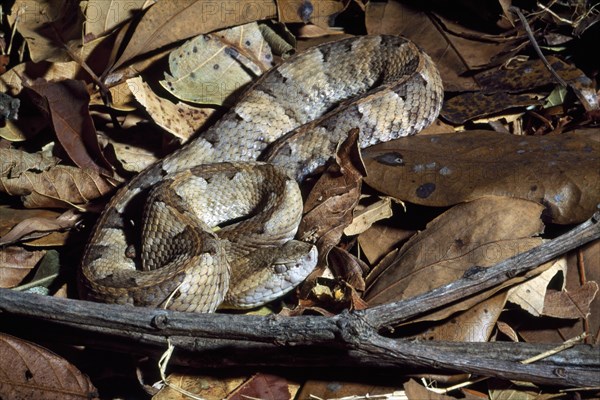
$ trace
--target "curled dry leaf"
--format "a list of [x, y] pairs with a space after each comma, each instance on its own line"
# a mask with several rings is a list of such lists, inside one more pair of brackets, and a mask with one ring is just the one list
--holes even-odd
[[18, 241], [41, 237], [53, 232], [62, 231], [71, 228], [80, 220], [80, 216], [71, 210], [68, 210], [56, 218], [34, 217], [28, 218], [21, 221], [17, 224], [7, 233], [0, 237], [0, 246], [17, 242]]
[[412, 237], [402, 248], [394, 261], [383, 269], [375, 268], [367, 278], [367, 291], [364, 298], [370, 305], [374, 305], [409, 298], [452, 282], [466, 274], [472, 269], [486, 267], [524, 251], [540, 243], [539, 239], [529, 238], [543, 231], [540, 215], [543, 209], [541, 205], [530, 201], [499, 197], [486, 197], [453, 207], [429, 223], [425, 230]]
[[209, 117], [215, 112], [215, 108], [198, 108], [190, 106], [182, 102], [174, 103], [167, 99], [157, 96], [152, 90], [148, 84], [143, 81], [141, 77], [135, 77], [126, 81], [131, 91], [137, 100], [146, 110], [155, 123], [179, 139], [184, 143], [205, 124]]
[[21, 196], [24, 206], [28, 208], [40, 208], [44, 207], [59, 208], [68, 208], [85, 204], [114, 190], [114, 186], [96, 172], [69, 166], [60, 165], [43, 172], [27, 171], [14, 178], [0, 178], [0, 191], [12, 196]]
[[359, 201], [363, 172], [363, 168], [359, 153], [357, 142], [358, 136], [358, 130], [353, 130], [339, 148], [336, 155], [336, 162], [330, 165], [311, 191], [304, 205], [304, 215], [298, 230], [298, 237], [302, 240], [316, 243], [319, 250], [320, 265], [325, 265], [325, 259], [330, 249], [338, 243], [343, 233], [344, 228], [351, 223], [353, 210]]
[[377, 221], [391, 217], [393, 214], [391, 206], [392, 200], [390, 197], [384, 197], [376, 202], [365, 207], [355, 209], [352, 223], [344, 229], [344, 234], [348, 236], [361, 234], [367, 230]]
[[395, 140], [368, 148], [363, 154], [368, 173], [365, 182], [379, 191], [402, 200], [429, 206], [446, 206], [488, 195], [511, 196], [540, 202], [546, 205], [548, 215], [554, 223], [564, 224], [584, 221], [594, 213], [600, 200], [600, 141], [596, 130], [589, 132], [575, 132], [553, 136], [517, 136], [486, 131], [474, 131], [452, 134], [417, 136]]
[[334, 247], [330, 250], [329, 257], [329, 267], [333, 270], [336, 277], [339, 277], [346, 282], [353, 288], [360, 291], [365, 291], [365, 284], [363, 276], [368, 270], [368, 266], [361, 260], [345, 250], [338, 247]]
[[171, 52], [169, 56], [169, 67], [171, 74], [165, 73], [165, 80], [159, 81], [161, 85], [178, 99], [200, 104], [223, 105], [225, 101], [232, 102], [232, 97], [240, 89], [272, 66], [273, 57], [270, 48], [262, 36], [257, 24], [255, 22], [211, 34], [201, 35], [185, 43], [180, 47]]
[[90, 381], [88, 377], [63, 358], [42, 347], [35, 344], [0, 332], [0, 373], [3, 377], [0, 381], [0, 398], [11, 399], [58, 399], [62, 400], [77, 399], [94, 399], [98, 398], [97, 390]]

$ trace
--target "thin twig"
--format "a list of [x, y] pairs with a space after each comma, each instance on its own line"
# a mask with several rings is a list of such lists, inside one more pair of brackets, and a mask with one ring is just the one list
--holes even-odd
[[519, 18], [533, 47], [536, 52], [546, 67], [554, 77], [559, 84], [564, 87], [566, 87], [569, 85], [564, 80], [553, 68], [543, 54], [525, 17], [519, 8], [514, 6], [510, 6], [509, 10], [516, 14]]

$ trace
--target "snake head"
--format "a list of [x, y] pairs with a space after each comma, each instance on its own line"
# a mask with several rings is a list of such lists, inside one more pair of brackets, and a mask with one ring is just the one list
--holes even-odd
[[[291, 240], [279, 247], [265, 248], [253, 255], [255, 259], [260, 260], [260, 268], [257, 263], [242, 267], [240, 272], [232, 269], [231, 285], [222, 306], [226, 308], [250, 308], [257, 307], [283, 296], [297, 286], [310, 274], [317, 264], [318, 252], [315, 246], [311, 244], [294, 240]], [[265, 263], [270, 264], [265, 267]]]

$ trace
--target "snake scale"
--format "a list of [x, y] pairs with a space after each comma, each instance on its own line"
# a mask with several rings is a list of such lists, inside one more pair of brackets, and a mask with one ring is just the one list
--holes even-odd
[[[257, 306], [284, 294], [302, 281], [316, 265], [317, 251], [313, 245], [293, 240], [302, 213], [302, 200], [297, 183], [327, 161], [352, 128], [360, 128], [360, 147], [416, 133], [432, 122], [440, 111], [443, 95], [441, 79], [431, 59], [406, 38], [382, 35], [355, 37], [314, 47], [292, 57], [260, 77], [219, 121], [183, 147], [140, 173], [115, 194], [98, 220], [84, 253], [79, 280], [82, 297], [95, 301], [153, 307], [165, 306], [170, 309], [182, 311], [212, 312], [220, 305], [240, 308]], [[143, 210], [143, 223], [131, 222]]]

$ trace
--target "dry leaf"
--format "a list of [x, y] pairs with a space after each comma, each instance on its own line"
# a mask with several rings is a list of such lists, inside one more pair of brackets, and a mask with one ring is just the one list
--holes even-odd
[[414, 337], [417, 339], [462, 342], [484, 342], [488, 341], [491, 335], [499, 317], [504, 308], [508, 296], [507, 291], [503, 291], [466, 310], [454, 315], [448, 320], [436, 323], [430, 328]]
[[514, 342], [519, 342], [519, 338], [518, 335], [512, 327], [508, 324], [502, 321], [497, 321], [497, 326], [498, 330], [508, 337], [508, 338]]
[[328, 257], [328, 264], [331, 270], [334, 271], [336, 277], [340, 278], [350, 285], [354, 289], [361, 291], [365, 291], [365, 284], [363, 276], [368, 270], [368, 266], [362, 261], [345, 250], [338, 247], [333, 247], [330, 251]]
[[59, 400], [78, 399], [97, 399], [99, 395], [87, 376], [83, 374], [69, 362], [46, 349], [33, 343], [22, 340], [0, 332], [0, 373], [3, 377], [0, 381], [0, 398], [11, 399], [55, 399]]
[[46, 103], [46, 111], [50, 114], [55, 133], [58, 140], [72, 161], [79, 167], [96, 171], [106, 176], [112, 176], [111, 166], [101, 152], [97, 139], [95, 127], [88, 110], [90, 99], [84, 81], [66, 80], [58, 82], [47, 82], [42, 79], [37, 79], [29, 88], [45, 99]]
[[0, 158], [2, 161], [0, 164], [0, 177], [12, 178], [17, 177], [24, 172], [28, 170], [45, 171], [57, 165], [60, 161], [60, 159], [41, 152], [35, 153], [27, 153], [20, 150], [10, 149], [0, 149]]
[[0, 248], [0, 287], [5, 288], [12, 288], [20, 284], [24, 278], [28, 275], [35, 266], [44, 255], [46, 251], [32, 251], [19, 247], [14, 246], [12, 247], [9, 246]]
[[190, 106], [182, 102], [174, 103], [167, 99], [157, 96], [147, 83], [146, 83], [139, 77], [126, 80], [131, 91], [137, 100], [146, 110], [155, 123], [179, 139], [184, 143], [205, 124], [209, 117], [215, 112], [215, 108], [198, 108]]
[[600, 142], [596, 130], [591, 132], [575, 132], [549, 136], [517, 136], [489, 131], [470, 131], [453, 134], [417, 136], [399, 139], [371, 147], [362, 153], [368, 172], [365, 182], [381, 192], [399, 199], [430, 206], [447, 206], [487, 195], [512, 196], [541, 202], [547, 206], [549, 215], [554, 223], [577, 223], [589, 218], [595, 211], [600, 199]]
[[47, 61], [72, 61], [65, 48], [65, 44], [75, 46], [81, 42], [81, 33], [84, 19], [77, 2], [66, 0], [16, 0], [11, 8], [11, 12], [7, 17], [12, 27], [16, 24], [17, 31], [21, 34], [27, 43], [32, 62]]
[[406, 392], [406, 397], [410, 400], [455, 400], [455, 398], [450, 396], [433, 392], [429, 390], [417, 382], [413, 379], [411, 379], [406, 383], [404, 385], [404, 389]]
[[399, 395], [400, 386], [379, 386], [371, 384], [359, 382], [352, 382], [350, 378], [347, 380], [338, 380], [334, 381], [326, 380], [309, 380], [303, 384], [301, 389], [296, 398], [301, 399], [351, 399], [355, 396], [365, 396], [364, 400], [372, 398], [379, 400], [382, 396], [394, 393]]
[[108, 33], [115, 28], [141, 11], [143, 7], [149, 1], [145, 0], [113, 0], [109, 1], [103, 0], [87, 0], [81, 2], [81, 7], [85, 15], [85, 25], [84, 34], [96, 37], [102, 36]]
[[114, 190], [114, 185], [107, 182], [105, 178], [92, 171], [88, 171], [74, 167], [58, 165], [45, 172], [37, 172], [27, 171], [15, 178], [0, 178], [0, 192], [4, 192], [11, 196], [21, 196], [24, 206], [28, 208], [40, 208], [44, 207], [61, 208], [68, 208], [79, 205], [83, 205]]
[[[507, 40], [500, 36], [496, 38], [490, 35], [485, 35], [488, 40], [482, 41], [483, 32], [473, 31], [464, 32], [466, 28], [438, 15], [416, 9], [398, 1], [368, 2], [366, 10], [366, 26], [369, 34], [399, 34], [407, 37], [412, 40], [431, 56], [439, 70], [443, 81], [445, 90], [452, 92], [459, 92], [479, 89], [478, 82], [468, 73], [473, 69], [490, 62], [491, 58], [505, 50], [512, 50], [514, 46], [514, 40]], [[463, 15], [471, 15], [473, 10], [463, 11]], [[460, 5], [456, 5], [457, 11], [456, 15], [460, 15]]]
[[243, 400], [250, 399], [273, 400], [284, 400], [292, 398], [288, 387], [288, 383], [285, 378], [274, 375], [262, 373], [258, 373], [245, 382], [232, 393], [228, 398], [228, 400]]
[[[172, 385], [201, 397], [206, 400], [220, 400], [225, 399], [228, 395], [245, 381], [248, 377], [242, 377], [234, 376], [221, 378], [210, 376], [189, 375], [178, 373], [173, 373], [168, 376], [167, 381]], [[168, 386], [165, 386], [151, 399], [156, 400], [187, 400], [191, 398], [183, 394]]]
[[80, 220], [80, 216], [71, 210], [68, 210], [56, 218], [32, 217], [24, 219], [17, 224], [8, 232], [0, 237], [0, 246], [34, 238], [38, 238], [46, 235], [51, 232], [62, 231], [71, 228]]
[[262, 37], [256, 22], [205, 35], [201, 35], [185, 43], [180, 47], [171, 52], [169, 56], [169, 67], [171, 74], [165, 73], [165, 80], [159, 81], [161, 85], [178, 99], [200, 104], [223, 105], [226, 100], [230, 103], [234, 102], [232, 95], [255, 78], [271, 67], [273, 56], [267, 43]]
[[447, 211], [428, 224], [426, 229], [413, 237], [403, 246], [395, 261], [384, 270], [374, 269], [367, 278], [367, 291], [364, 299], [371, 305], [409, 298], [444, 285], [462, 277], [471, 267], [486, 267], [535, 246], [539, 241], [529, 237], [544, 231], [539, 217], [543, 209], [541, 205], [530, 201], [498, 197], [486, 197], [456, 206]]
[[590, 313], [590, 305], [598, 292], [598, 284], [595, 282], [587, 282], [575, 290], [571, 291], [562, 290], [564, 291], [548, 290], [546, 296], [542, 314], [546, 316], [557, 318], [566, 318], [570, 319], [587, 318]]
[[[267, 1], [259, 3], [251, 3], [240, 2], [231, 4], [231, 8], [222, 8], [219, 3], [213, 3], [200, 0], [180, 0], [176, 1], [162, 1], [154, 4], [145, 12], [132, 35], [127, 41], [124, 51], [109, 70], [114, 70], [133, 58], [174, 43], [201, 34], [262, 19], [275, 18], [277, 12], [275, 2]], [[114, 48], [118, 48], [123, 44], [117, 41]]]
[[344, 229], [344, 234], [348, 236], [357, 235], [361, 234], [370, 228], [372, 224], [380, 220], [389, 218], [393, 215], [391, 207], [392, 198], [388, 197], [384, 197], [378, 201], [366, 207], [360, 208], [358, 207], [354, 210], [352, 223]]
[[[477, 74], [475, 78], [482, 88], [483, 92], [467, 93], [460, 94], [444, 102], [441, 115], [444, 119], [454, 124], [463, 124], [470, 120], [499, 113], [512, 108], [540, 104], [540, 94], [533, 95], [523, 93], [544, 87], [555, 87], [555, 79], [541, 60], [537, 59], [521, 62], [508, 68], [497, 68]], [[549, 56], [548, 60], [556, 71], [570, 86], [575, 87], [577, 91], [586, 102], [589, 109], [598, 108], [594, 84], [581, 70], [554, 57]]]
[[298, 236], [301, 240], [316, 243], [319, 253], [319, 265], [324, 266], [326, 257], [330, 249], [338, 243], [342, 235], [343, 230], [352, 220], [352, 212], [360, 197], [360, 191], [363, 174], [362, 166], [357, 145], [358, 130], [353, 130], [339, 148], [336, 155], [336, 163], [331, 165], [321, 177], [312, 190], [303, 206], [305, 214], [298, 229]]
[[410, 231], [396, 227], [392, 225], [383, 225], [376, 224], [364, 232], [359, 235], [358, 240], [361, 249], [364, 255], [368, 259], [369, 263], [373, 265], [381, 260], [381, 258], [397, 247], [399, 243], [407, 239], [415, 233], [414, 231]]
[[560, 272], [565, 278], [566, 274], [566, 260], [562, 258], [553, 263], [552, 267], [542, 273], [536, 277], [510, 289], [508, 301], [518, 305], [523, 309], [534, 316], [540, 316], [543, 310], [547, 287], [551, 280]]

